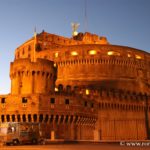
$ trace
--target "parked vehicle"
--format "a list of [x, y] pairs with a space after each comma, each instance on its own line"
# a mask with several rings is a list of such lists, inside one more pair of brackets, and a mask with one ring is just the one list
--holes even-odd
[[44, 140], [42, 136], [42, 132], [40, 130], [40, 124], [38, 123], [18, 123], [15, 122], [11, 123], [0, 123], [0, 138], [3, 143], [8, 145], [13, 144], [13, 145], [24, 144], [40, 144], [38, 143], [44, 144]]

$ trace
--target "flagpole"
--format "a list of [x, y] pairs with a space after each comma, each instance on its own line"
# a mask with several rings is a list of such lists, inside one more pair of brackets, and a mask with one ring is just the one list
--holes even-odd
[[36, 42], [37, 38], [36, 35], [37, 37], [36, 28], [35, 26], [34, 33], [34, 42], [33, 55], [33, 62], [36, 62]]

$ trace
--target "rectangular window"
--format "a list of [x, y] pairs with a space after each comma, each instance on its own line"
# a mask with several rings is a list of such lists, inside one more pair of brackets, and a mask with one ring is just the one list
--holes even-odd
[[65, 104], [69, 105], [69, 99], [65, 99]]
[[27, 103], [27, 98], [26, 97], [22, 97], [22, 103]]
[[94, 103], [91, 103], [91, 108], [95, 107], [94, 106]]
[[50, 101], [51, 104], [54, 104], [55, 102], [55, 98], [51, 98]]
[[85, 101], [84, 104], [85, 107], [87, 107], [87, 101]]
[[1, 103], [6, 103], [6, 98], [2, 98], [1, 101]]

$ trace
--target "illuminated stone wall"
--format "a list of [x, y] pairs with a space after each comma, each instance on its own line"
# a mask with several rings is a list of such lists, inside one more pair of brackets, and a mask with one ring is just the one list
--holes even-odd
[[77, 86], [81, 87], [94, 88], [105, 87], [111, 89], [120, 89], [141, 92], [148, 92], [148, 87], [150, 79], [150, 70], [149, 66], [150, 62], [150, 56], [148, 53], [132, 48], [120, 46], [108, 45], [102, 45], [97, 44], [93, 45], [82, 45], [62, 47], [61, 49], [54, 49], [54, 51], [43, 51], [39, 52], [38, 57], [44, 57], [52, 60], [57, 64], [58, 68], [58, 75], [56, 85], [62, 84], [64, 87], [69, 86], [73, 87]]
[[[83, 98], [76, 95], [76, 96], [72, 94], [68, 94], [67, 92], [57, 92], [59, 93], [43, 94], [28, 94], [12, 95], [5, 97], [5, 103], [0, 103], [0, 123], [11, 122], [31, 122], [35, 123], [36, 122], [40, 123], [44, 137], [49, 138], [51, 138], [51, 132], [53, 131], [56, 139], [77, 140], [84, 139], [88, 139], [92, 140], [94, 135], [93, 134], [94, 129], [97, 118], [97, 103], [92, 100], [87, 99], [83, 99]], [[87, 104], [87, 106], [84, 105], [85, 101]], [[0, 100], [4, 97], [0, 96]], [[93, 106], [90, 105], [93, 104]]]
[[[47, 33], [43, 31], [43, 32], [37, 35], [36, 39], [32, 38], [20, 46], [15, 51], [15, 60], [11, 64], [10, 68], [11, 88], [11, 93], [7, 95], [0, 95], [0, 123], [7, 122], [40, 122], [45, 138], [51, 138], [71, 140], [130, 140], [141, 139], [143, 140], [147, 138], [147, 122], [150, 118], [150, 107], [149, 103], [150, 97], [150, 93], [149, 89], [150, 85], [150, 54], [146, 52], [133, 48], [122, 46], [110, 45], [105, 37], [100, 37], [94, 34], [88, 33], [79, 33], [76, 37], [68, 38]], [[36, 61], [33, 62], [34, 47], [35, 49], [35, 57]]]
[[[132, 140], [147, 139], [146, 126], [146, 121], [147, 119], [145, 113], [149, 113], [148, 114], [150, 120], [150, 106], [146, 105], [146, 100], [150, 101], [150, 96], [144, 94], [138, 93], [133, 93], [122, 91], [110, 91], [102, 90], [100, 94], [100, 98], [98, 99], [99, 105], [98, 117], [97, 128], [96, 128], [99, 134], [99, 140]], [[147, 112], [144, 111], [147, 109]]]
[[54, 91], [55, 82], [56, 76], [56, 72], [52, 62], [47, 60], [41, 59], [37, 59], [37, 61], [35, 62], [31, 62], [30, 59], [18, 59], [20, 60], [15, 60], [15, 61], [11, 63], [10, 71], [11, 83], [11, 94], [15, 95], [20, 94], [27, 94], [40, 93], [45, 94], [43, 93], [48, 93]]

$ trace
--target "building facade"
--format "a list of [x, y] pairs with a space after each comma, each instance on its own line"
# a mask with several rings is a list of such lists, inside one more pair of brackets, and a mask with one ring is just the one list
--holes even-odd
[[77, 140], [92, 140], [96, 141], [103, 140], [142, 140], [150, 138], [149, 120], [150, 104], [149, 106], [150, 92], [150, 54], [144, 51], [124, 46], [112, 45], [107, 41], [106, 37], [100, 37], [94, 34], [88, 33], [79, 33], [71, 38], [68, 38], [48, 33], [43, 31], [24, 43], [15, 50], [15, 59], [10, 65], [11, 92], [7, 95], [0, 95], [0, 123], [9, 122], [36, 122], [40, 123], [44, 137], [52, 139]]

